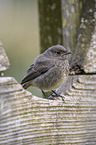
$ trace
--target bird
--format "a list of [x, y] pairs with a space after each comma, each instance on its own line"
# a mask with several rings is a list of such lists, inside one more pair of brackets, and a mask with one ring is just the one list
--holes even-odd
[[[64, 102], [64, 98], [59, 94], [57, 94], [55, 90], [61, 86], [65, 81], [67, 78], [69, 71], [69, 64], [67, 55], [71, 54], [72, 53], [68, 51], [63, 47], [65, 46], [59, 45], [56, 45], [49, 47], [47, 50], [35, 58], [34, 62], [28, 69], [26, 73], [21, 82], [22, 87], [25, 89], [26, 89], [31, 86], [37, 87], [37, 88], [41, 89], [42, 92], [45, 98], [50, 99], [54, 99], [54, 96], [60, 96]], [[53, 95], [46, 97], [45, 91], [52, 91]]]

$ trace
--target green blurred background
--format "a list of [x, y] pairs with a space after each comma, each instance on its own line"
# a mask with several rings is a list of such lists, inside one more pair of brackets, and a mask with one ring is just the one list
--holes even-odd
[[[2, 41], [3, 45], [3, 46], [10, 61], [11, 66], [4, 74], [5, 76], [9, 76], [13, 77], [20, 83], [22, 78], [25, 74], [25, 73], [29, 66], [33, 63], [34, 59], [38, 56], [40, 52], [39, 35], [39, 29], [38, 6], [38, 1], [36, 0], [0, 0], [0, 40]], [[41, 94], [40, 90], [32, 87], [31, 86], [28, 90], [32, 92], [32, 94], [36, 95], [41, 96]]]

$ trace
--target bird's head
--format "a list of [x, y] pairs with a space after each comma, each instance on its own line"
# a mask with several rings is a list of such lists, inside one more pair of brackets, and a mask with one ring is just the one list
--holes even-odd
[[48, 58], [48, 56], [51, 57], [58, 59], [66, 59], [68, 54], [70, 54], [72, 53], [68, 51], [61, 45], [56, 45], [54, 46], [53, 46], [47, 49], [44, 53]]

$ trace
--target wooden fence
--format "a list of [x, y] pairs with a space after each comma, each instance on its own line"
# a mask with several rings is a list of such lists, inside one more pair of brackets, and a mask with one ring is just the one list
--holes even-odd
[[[91, 0], [84, 1], [74, 0], [70, 1], [60, 0], [40, 0], [39, 5], [41, 44], [42, 48], [46, 48], [59, 42], [59, 39], [61, 44], [65, 44], [66, 48], [71, 49], [72, 53], [72, 58], [69, 58], [70, 62], [70, 74], [66, 82], [60, 87], [58, 91], [64, 94], [65, 98], [65, 102], [58, 98], [57, 100], [49, 100], [41, 98], [34, 96], [29, 92], [23, 89], [21, 85], [12, 77], [3, 77], [1, 72], [9, 68], [10, 64], [1, 43], [0, 44], [0, 70], [1, 74], [0, 81], [0, 145], [24, 145], [49, 145], [54, 144], [59, 145], [63, 144], [86, 145], [91, 145], [96, 144], [96, 27], [95, 23], [96, 15], [95, 10], [96, 4], [96, 0], [89, 1]], [[61, 27], [56, 33], [57, 35], [53, 35], [56, 28], [55, 28], [48, 33], [48, 35], [45, 33], [46, 29], [51, 29], [51, 26], [55, 25]], [[57, 11], [57, 7], [59, 12], [59, 16], [57, 20], [55, 19], [58, 12], [54, 13]], [[50, 24], [44, 28], [43, 25], [46, 26], [48, 18]], [[62, 11], [59, 11], [62, 5]], [[44, 21], [45, 16], [47, 20]], [[62, 20], [57, 24], [60, 19]], [[78, 37], [78, 39], [75, 38]]]

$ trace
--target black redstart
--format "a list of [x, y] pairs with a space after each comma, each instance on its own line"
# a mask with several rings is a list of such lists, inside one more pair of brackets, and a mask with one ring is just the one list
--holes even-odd
[[[69, 54], [71, 54], [71, 52], [68, 52], [63, 46], [59, 45], [56, 45], [49, 48], [43, 53], [38, 56], [34, 61], [34, 64], [31, 65], [27, 71], [26, 75], [24, 77], [21, 82], [22, 86], [26, 89], [30, 86], [34, 86], [40, 88], [44, 96], [46, 97], [45, 92], [42, 90], [50, 90], [56, 95], [54, 96], [58, 96], [62, 97], [62, 96], [58, 94], [53, 90], [59, 87], [63, 84], [66, 79], [68, 75], [69, 68], [69, 64], [67, 56]], [[49, 98], [51, 99], [50, 96]]]

